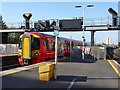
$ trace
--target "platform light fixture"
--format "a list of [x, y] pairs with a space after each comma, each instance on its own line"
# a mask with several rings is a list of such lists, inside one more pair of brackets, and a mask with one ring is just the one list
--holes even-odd
[[82, 54], [82, 58], [84, 61], [84, 51], [85, 53], [84, 48], [84, 44], [85, 40], [84, 33], [85, 27], [84, 26], [85, 22], [84, 24], [85, 20], [85, 7], [93, 7], [93, 5], [89, 5], [85, 6], [84, 5], [82, 6], [75, 6], [75, 8], [79, 8], [83, 7], [83, 37], [82, 35], [83, 41], [82, 39], [83, 43], [83, 47]]

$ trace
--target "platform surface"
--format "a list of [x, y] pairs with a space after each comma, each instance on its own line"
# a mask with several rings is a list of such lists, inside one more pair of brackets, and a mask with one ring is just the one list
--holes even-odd
[[2, 88], [57, 88], [55, 89], [59, 88], [70, 89], [81, 88], [80, 90], [84, 88], [88, 88], [88, 90], [96, 89], [105, 90], [119, 90], [118, 87], [119, 89], [120, 80], [117, 74], [107, 60], [96, 60], [98, 61], [91, 60], [79, 61], [79, 59], [73, 60], [70, 63], [69, 60], [70, 59], [66, 60], [65, 60], [58, 62], [57, 71], [57, 79], [55, 80], [56, 79], [49, 81], [41, 81], [39, 80], [38, 67], [26, 70], [12, 74], [8, 75], [2, 77]]

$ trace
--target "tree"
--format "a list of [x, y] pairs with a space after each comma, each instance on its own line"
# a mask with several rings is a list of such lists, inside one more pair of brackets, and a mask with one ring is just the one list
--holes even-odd
[[120, 42], [118, 42], [118, 46], [120, 47]]
[[2, 17], [1, 15], [0, 17], [0, 29], [6, 29], [7, 28], [5, 22], [3, 22]]
[[11, 44], [18, 44], [19, 38], [19, 36], [22, 34], [20, 33], [9, 33], [8, 36], [8, 43]]

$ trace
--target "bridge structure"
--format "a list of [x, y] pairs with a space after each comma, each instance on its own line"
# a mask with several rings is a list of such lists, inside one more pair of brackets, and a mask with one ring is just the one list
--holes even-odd
[[[108, 17], [104, 17], [106, 18], [97, 18], [85, 19], [85, 28], [84, 30], [86, 31], [90, 31], [91, 33], [91, 46], [94, 46], [94, 33], [98, 31], [111, 31], [120, 30], [120, 25], [118, 24], [117, 26], [113, 26], [112, 23], [112, 18]], [[25, 29], [25, 22], [17, 22], [15, 23], [6, 23], [6, 25], [7, 25], [11, 28], [7, 29], [4, 29], [0, 30], [0, 35], [1, 33], [3, 43], [7, 43], [4, 41], [7, 41], [7, 37], [5, 36], [8, 36], [8, 33], [21, 33], [28, 32], [28, 29]], [[46, 32], [50, 32], [54, 31], [54, 29], [48, 30], [43, 29], [45, 30], [41, 30], [37, 28], [36, 27], [36, 23], [39, 23], [37, 22], [32, 22], [31, 20], [30, 24], [30, 28], [29, 31]], [[83, 29], [84, 28], [60, 28], [59, 32], [60, 30], [60, 32], [64, 32], [79, 31], [83, 31]], [[59, 26], [59, 21], [61, 21], [56, 19], [57, 25], [55, 26]], [[51, 19], [50, 21], [53, 20], [51, 21], [55, 21], [55, 19]], [[45, 20], [40, 20], [43, 21], [47, 21]], [[82, 27], [82, 24], [81, 25]]]

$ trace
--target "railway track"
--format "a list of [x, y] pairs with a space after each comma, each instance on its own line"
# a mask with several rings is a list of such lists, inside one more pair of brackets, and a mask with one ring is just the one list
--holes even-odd
[[[2, 57], [2, 62], [0, 64], [1, 68], [0, 68], [2, 71], [7, 70], [9, 70], [15, 68], [21, 67], [19, 64], [18, 60], [18, 56], [16, 55], [9, 55], [7, 56], [0, 56], [1, 59]], [[64, 59], [69, 57], [66, 56], [64, 57], [58, 58], [58, 60]], [[120, 65], [120, 59], [116, 59], [118, 60], [114, 60]], [[50, 62], [54, 61], [54, 59], [49, 59], [51, 60], [47, 60]]]
[[[22, 67], [21, 65], [20, 67], [18, 60], [18, 56], [16, 55], [12, 56], [14, 55], [9, 56], [7, 57], [8, 56], [3, 56], [2, 59], [1, 67], [2, 65], [1, 69], [2, 71], [7, 70], [9, 70], [15, 68]], [[59, 56], [58, 61], [61, 60], [69, 58], [70, 57], [66, 56], [64, 57], [60, 57]], [[55, 60], [53, 59], [49, 59], [49, 60], [45, 62], [53, 62]], [[9, 62], [10, 61], [12, 62]]]
[[0, 56], [0, 57], [2, 61], [1, 63], [0, 61], [1, 69], [2, 70], [11, 69], [11, 68], [20, 66], [18, 60], [18, 55], [16, 54], [14, 55], [6, 55]]

